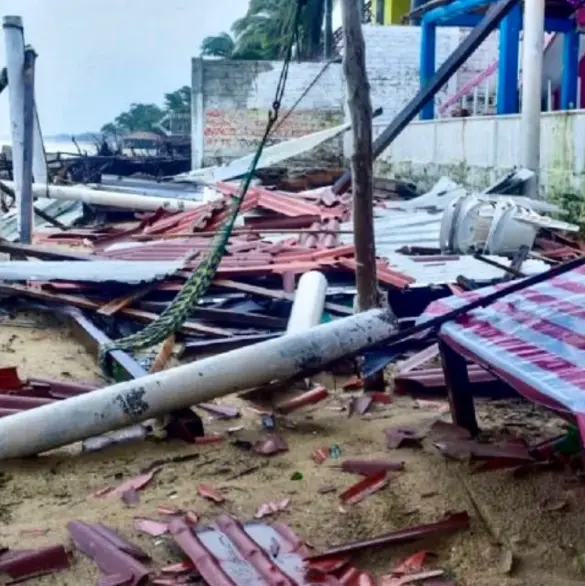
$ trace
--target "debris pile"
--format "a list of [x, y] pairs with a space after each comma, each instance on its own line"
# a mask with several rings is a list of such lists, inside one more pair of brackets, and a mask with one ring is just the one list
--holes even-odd
[[[410, 185], [381, 185], [376, 189], [375, 226], [379, 286], [388, 306], [354, 315], [356, 262], [351, 219], [351, 196], [337, 196], [317, 178], [303, 177], [304, 184], [255, 185], [249, 189], [214, 280], [177, 331], [153, 348], [134, 352], [113, 350], [109, 356], [116, 385], [19, 376], [15, 367], [0, 368], [0, 458], [37, 454], [80, 441], [81, 459], [124, 443], [139, 451], [149, 446], [195, 446], [197, 451], [156, 460], [133, 476], [115, 475], [92, 489], [89, 499], [127, 514], [131, 529], [82, 518], [65, 522], [73, 545], [3, 551], [0, 560], [4, 573], [15, 582], [76, 565], [79, 551], [99, 568], [101, 584], [184, 584], [192, 582], [242, 584], [287, 583], [397, 586], [410, 583], [461, 586], [445, 555], [434, 556], [427, 539], [470, 528], [468, 513], [450, 513], [435, 523], [423, 514], [419, 525], [401, 516], [403, 529], [336, 546], [314, 548], [298, 523], [287, 525], [299, 506], [299, 498], [328, 499], [324, 509], [347, 520], [390, 498], [408, 482], [413, 458], [433, 458], [469, 476], [494, 471], [516, 477], [539, 470], [579, 469], [580, 408], [567, 389], [581, 385], [581, 367], [573, 360], [581, 342], [573, 323], [581, 319], [583, 245], [572, 235], [576, 227], [556, 219], [563, 210], [513, 193], [527, 176], [520, 170], [481, 194], [471, 194], [445, 178], [426, 194], [416, 195]], [[11, 317], [22, 310], [59, 315], [73, 334], [96, 359], [100, 347], [157, 321], [211, 251], [239, 185], [214, 176], [199, 199], [180, 211], [176, 205], [138, 211], [85, 205], [81, 208], [44, 207], [60, 225], [37, 227], [31, 246], [11, 242], [14, 226], [8, 213], [0, 223], [5, 233], [0, 249], [12, 259], [0, 262], [2, 326], [19, 323]], [[481, 431], [472, 405], [475, 397], [506, 400], [519, 394], [574, 416], [579, 425], [563, 433], [542, 433], [534, 437]], [[176, 506], [152, 502], [151, 488], [191, 460], [203, 468], [220, 456], [206, 454], [235, 454], [245, 466], [219, 468], [228, 483], [204, 474], [192, 482], [188, 502]], [[303, 462], [298, 460], [298, 433], [325, 413], [346, 427], [367, 425], [378, 430], [370, 458], [342, 435], [331, 435], [316, 425]], [[249, 475], [269, 484], [260, 474], [277, 469], [291, 488], [248, 503], [243, 511], [232, 502], [233, 483]], [[364, 564], [359, 552], [424, 540], [425, 550], [394, 552], [376, 571]], [[566, 511], [567, 499], [550, 499], [542, 505], [545, 511]], [[372, 375], [384, 371], [389, 386], [370, 389]], [[417, 421], [394, 416], [406, 405]], [[341, 380], [339, 385], [319, 376], [325, 370]], [[164, 548], [167, 563], [162, 563], [155, 548]], [[327, 481], [311, 482], [315, 469]], [[432, 498], [434, 486], [426, 486], [424, 498]], [[142, 548], [128, 540], [149, 540]], [[237, 401], [221, 399], [239, 392]]]

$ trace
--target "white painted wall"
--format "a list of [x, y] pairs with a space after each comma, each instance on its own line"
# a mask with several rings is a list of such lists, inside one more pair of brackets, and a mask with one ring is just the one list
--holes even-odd
[[[428, 186], [442, 175], [449, 175], [455, 180], [481, 189], [503, 174], [521, 163], [520, 152], [520, 115], [442, 119], [434, 121], [419, 121], [411, 123], [389, 148], [378, 158], [376, 171], [379, 175], [404, 177]], [[543, 189], [552, 196], [569, 191], [580, 193], [585, 189], [585, 109], [565, 112], [549, 112], [542, 114], [541, 141], [541, 174]]]
[[[366, 46], [366, 65], [371, 88], [372, 103], [374, 108], [382, 106], [385, 114], [376, 121], [375, 127], [384, 128], [402, 108], [414, 97], [420, 88], [420, 52], [421, 28], [414, 26], [395, 26], [364, 25], [363, 29]], [[446, 86], [443, 87], [435, 97], [435, 105], [447, 98], [485, 69], [497, 57], [498, 33], [493, 33], [464, 64]], [[461, 29], [449, 27], [439, 27], [437, 31], [436, 68], [440, 66], [469, 33], [471, 29]]]

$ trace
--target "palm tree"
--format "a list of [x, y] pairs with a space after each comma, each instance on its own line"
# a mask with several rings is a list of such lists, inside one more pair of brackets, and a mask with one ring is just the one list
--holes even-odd
[[227, 33], [223, 32], [216, 36], [209, 36], [204, 38], [201, 45], [201, 52], [202, 56], [211, 56], [215, 57], [228, 58], [232, 56], [236, 45], [232, 37]]
[[[284, 57], [296, 9], [296, 2], [289, 0], [250, 0], [247, 12], [243, 17], [235, 21], [231, 27], [234, 38], [226, 33], [204, 39], [201, 47], [202, 55], [236, 59], [257, 59], [276, 60]], [[322, 56], [323, 38], [323, 26], [326, 0], [308, 0], [302, 12], [296, 49], [297, 56], [301, 59], [314, 59]]]

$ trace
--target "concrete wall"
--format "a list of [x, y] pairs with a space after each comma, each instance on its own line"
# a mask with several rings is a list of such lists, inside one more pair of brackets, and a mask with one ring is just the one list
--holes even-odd
[[[418, 121], [410, 124], [396, 140], [380, 157], [376, 163], [376, 173], [381, 176], [401, 177], [414, 181], [427, 188], [442, 175], [448, 175], [454, 180], [475, 188], [484, 188], [500, 176], [520, 164], [520, 115], [444, 119], [433, 121]], [[562, 112], [547, 112], [542, 115], [541, 142], [541, 178], [543, 190], [548, 198], [570, 208], [578, 193], [579, 201], [585, 202], [579, 195], [585, 193], [585, 109]]]
[[[212, 60], [193, 59], [192, 107], [193, 167], [225, 163], [254, 151], [264, 132], [270, 107], [273, 101], [282, 66], [280, 62]], [[308, 91], [294, 111], [273, 135], [275, 140], [282, 140], [304, 135], [340, 124], [344, 118], [344, 95], [341, 64], [331, 64]], [[323, 67], [323, 63], [291, 63], [288, 79], [280, 114], [282, 118], [307, 89]], [[316, 153], [308, 153], [304, 159], [305, 164], [339, 166], [342, 162], [342, 138], [329, 142]]]
[[[279, 62], [266, 62], [192, 59], [192, 156], [194, 168], [228, 161], [253, 151], [263, 131], [281, 68]], [[419, 90], [419, 65], [420, 27], [365, 25], [366, 61], [373, 107], [383, 106], [385, 112], [374, 124], [374, 132], [379, 133]], [[324, 129], [339, 123], [346, 117], [343, 74], [341, 64], [331, 64], [319, 79], [304, 96], [293, 114], [275, 135], [275, 139], [285, 139]], [[487, 39], [436, 98], [437, 103], [456, 92], [459, 87], [485, 68], [496, 57], [497, 39], [497, 34]], [[282, 111], [289, 109], [307, 89], [322, 69], [324, 63], [291, 63]], [[339, 166], [342, 162], [341, 138], [325, 145], [314, 153], [292, 163], [301, 164]], [[439, 28], [437, 32], [437, 67], [441, 64], [458, 45], [469, 31], [455, 28]], [[346, 134], [345, 155], [349, 156], [352, 147]]]

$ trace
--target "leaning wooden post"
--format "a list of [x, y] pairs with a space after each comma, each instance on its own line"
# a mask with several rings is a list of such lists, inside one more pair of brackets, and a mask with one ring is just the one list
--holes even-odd
[[28, 48], [25, 52], [23, 75], [24, 82], [23, 121], [24, 128], [23, 137], [23, 163], [21, 193], [21, 207], [18, 213], [22, 214], [20, 241], [24, 243], [31, 243], [34, 224], [32, 187], [33, 183], [33, 169], [34, 151], [33, 147], [34, 135], [34, 130], [36, 115], [34, 95], [34, 77], [36, 54], [32, 48]]
[[[351, 159], [353, 206], [354, 243], [356, 256], [357, 310], [362, 311], [378, 307], [381, 300], [377, 282], [376, 259], [373, 222], [373, 164], [372, 141], [372, 109], [370, 91], [365, 62], [365, 45], [362, 30], [360, 6], [360, 0], [341, 0], [344, 47], [343, 64], [346, 83], [353, 138], [353, 151]], [[377, 376], [366, 382], [366, 390], [384, 390], [383, 371]]]

